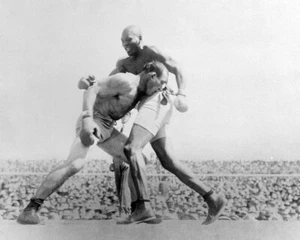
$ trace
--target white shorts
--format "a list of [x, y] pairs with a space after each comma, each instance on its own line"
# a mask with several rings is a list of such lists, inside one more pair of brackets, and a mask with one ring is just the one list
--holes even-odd
[[173, 96], [169, 95], [166, 105], [163, 105], [161, 102], [163, 98], [163, 92], [158, 92], [147, 98], [141, 101], [138, 106], [138, 114], [136, 118], [134, 123], [142, 127], [150, 132], [154, 136], [151, 142], [152, 142], [158, 139], [166, 136], [165, 127], [170, 121], [173, 111]]

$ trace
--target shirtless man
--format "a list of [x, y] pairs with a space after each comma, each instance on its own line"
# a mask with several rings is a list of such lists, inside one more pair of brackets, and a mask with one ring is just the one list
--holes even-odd
[[139, 111], [127, 142], [124, 151], [130, 163], [130, 169], [137, 194], [137, 200], [132, 214], [124, 220], [119, 222], [121, 224], [128, 224], [137, 222], [146, 217], [155, 216], [150, 204], [144, 160], [142, 155], [142, 151], [146, 144], [150, 143], [161, 163], [163, 167], [178, 177], [181, 181], [201, 195], [208, 205], [208, 215], [203, 224], [206, 225], [215, 221], [221, 213], [225, 206], [226, 202], [225, 198], [215, 193], [195, 176], [192, 171], [182, 164], [175, 156], [170, 142], [165, 131], [165, 127], [171, 117], [173, 104], [179, 112], [184, 112], [188, 110], [185, 93], [186, 81], [182, 71], [178, 63], [169, 56], [163, 53], [155, 47], [143, 45], [143, 39], [140, 27], [132, 25], [125, 28], [122, 33], [121, 40], [124, 48], [129, 57], [118, 61], [116, 67], [111, 74], [122, 72], [129, 72], [135, 74], [141, 71], [145, 64], [155, 60], [163, 63], [169, 71], [175, 75], [178, 89], [175, 99], [170, 93], [167, 88], [142, 101], [139, 105]]
[[[45, 179], [30, 202], [18, 217], [17, 222], [24, 224], [39, 224], [40, 220], [37, 214], [44, 200], [61, 186], [64, 182], [83, 168], [86, 160], [85, 159], [92, 145], [97, 142], [97, 146], [104, 150], [115, 158], [127, 161], [123, 151], [127, 138], [114, 128], [114, 123], [135, 107], [138, 102], [152, 95], [162, 87], [166, 82], [168, 72], [162, 63], [156, 62], [155, 63], [147, 64], [140, 74], [136, 75], [129, 73], [119, 73], [98, 81], [84, 93], [83, 102], [83, 111], [78, 120], [76, 126], [76, 137], [72, 146], [67, 160], [50, 172]], [[141, 221], [151, 220], [152, 216], [142, 219]]]

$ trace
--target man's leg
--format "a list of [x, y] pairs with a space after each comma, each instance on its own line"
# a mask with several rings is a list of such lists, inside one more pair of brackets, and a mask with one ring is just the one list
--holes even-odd
[[207, 225], [213, 222], [218, 218], [222, 211], [225, 206], [226, 202], [225, 198], [218, 195], [212, 191], [210, 187], [207, 186], [199, 180], [191, 170], [184, 165], [175, 157], [170, 140], [166, 136], [161, 138], [157, 139], [151, 143], [152, 146], [163, 167], [178, 177], [182, 182], [201, 195], [207, 203], [209, 208], [208, 215], [206, 219], [202, 224]]
[[78, 136], [73, 143], [67, 160], [50, 172], [43, 181], [36, 193], [32, 198], [27, 206], [19, 216], [16, 221], [22, 224], [38, 224], [40, 221], [38, 215], [37, 217], [37, 212], [45, 199], [60, 187], [61, 187], [66, 180], [78, 172], [83, 168], [86, 156], [89, 150], [89, 147], [84, 146], [81, 142], [80, 138]]
[[117, 192], [120, 203], [120, 207], [128, 210], [131, 204], [131, 201], [136, 201], [137, 197], [136, 196], [135, 188], [133, 182], [130, 172], [129, 163], [124, 153], [124, 146], [128, 139], [129, 138], [115, 129], [114, 129], [110, 138], [103, 142], [97, 144], [97, 146], [110, 155], [114, 157], [113, 158], [115, 169], [115, 179]]
[[114, 171], [115, 179], [116, 190], [119, 201], [120, 207], [119, 205], [119, 210], [121, 215], [125, 213], [126, 214], [130, 213], [131, 203], [131, 195], [129, 179], [129, 165], [119, 159], [113, 158]]
[[147, 187], [147, 181], [145, 160], [142, 151], [145, 146], [153, 137], [151, 133], [142, 127], [136, 124], [134, 124], [132, 129], [128, 140], [124, 148], [124, 152], [128, 160], [129, 160], [131, 176], [136, 190], [137, 198], [135, 209], [129, 217], [122, 221], [117, 222], [120, 224], [126, 224], [142, 222], [146, 222], [150, 220], [157, 219], [150, 204], [149, 193]]

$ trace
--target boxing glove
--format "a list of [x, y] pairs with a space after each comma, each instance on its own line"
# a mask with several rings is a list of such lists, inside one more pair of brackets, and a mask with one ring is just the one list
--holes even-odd
[[78, 84], [78, 88], [81, 89], [85, 90], [87, 89], [95, 83], [95, 77], [92, 75], [91, 75], [87, 77], [83, 77], [79, 80]]
[[187, 111], [188, 110], [188, 106], [185, 95], [180, 93], [179, 95], [178, 93], [174, 102], [174, 104], [176, 108], [179, 112], [183, 112], [182, 113]]
[[80, 132], [80, 138], [83, 145], [88, 147], [93, 145], [95, 141], [95, 137], [98, 137], [99, 129], [98, 125], [94, 122], [92, 117], [86, 117], [82, 119], [82, 128]]

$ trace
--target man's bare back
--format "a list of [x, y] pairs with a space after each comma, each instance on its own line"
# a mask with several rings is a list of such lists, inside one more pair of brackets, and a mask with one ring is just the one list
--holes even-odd
[[106, 116], [112, 118], [112, 120], [118, 120], [125, 116], [129, 111], [133, 109], [142, 96], [144, 94], [138, 93], [138, 87], [139, 82], [140, 78], [133, 74], [129, 73], [123, 74], [125, 73], [120, 73], [101, 80], [96, 84], [99, 88], [103, 87], [105, 83], [107, 88], [112, 88], [116, 91], [111, 95], [105, 95], [102, 90], [98, 92], [94, 106], [94, 113], [99, 113], [103, 116]]

